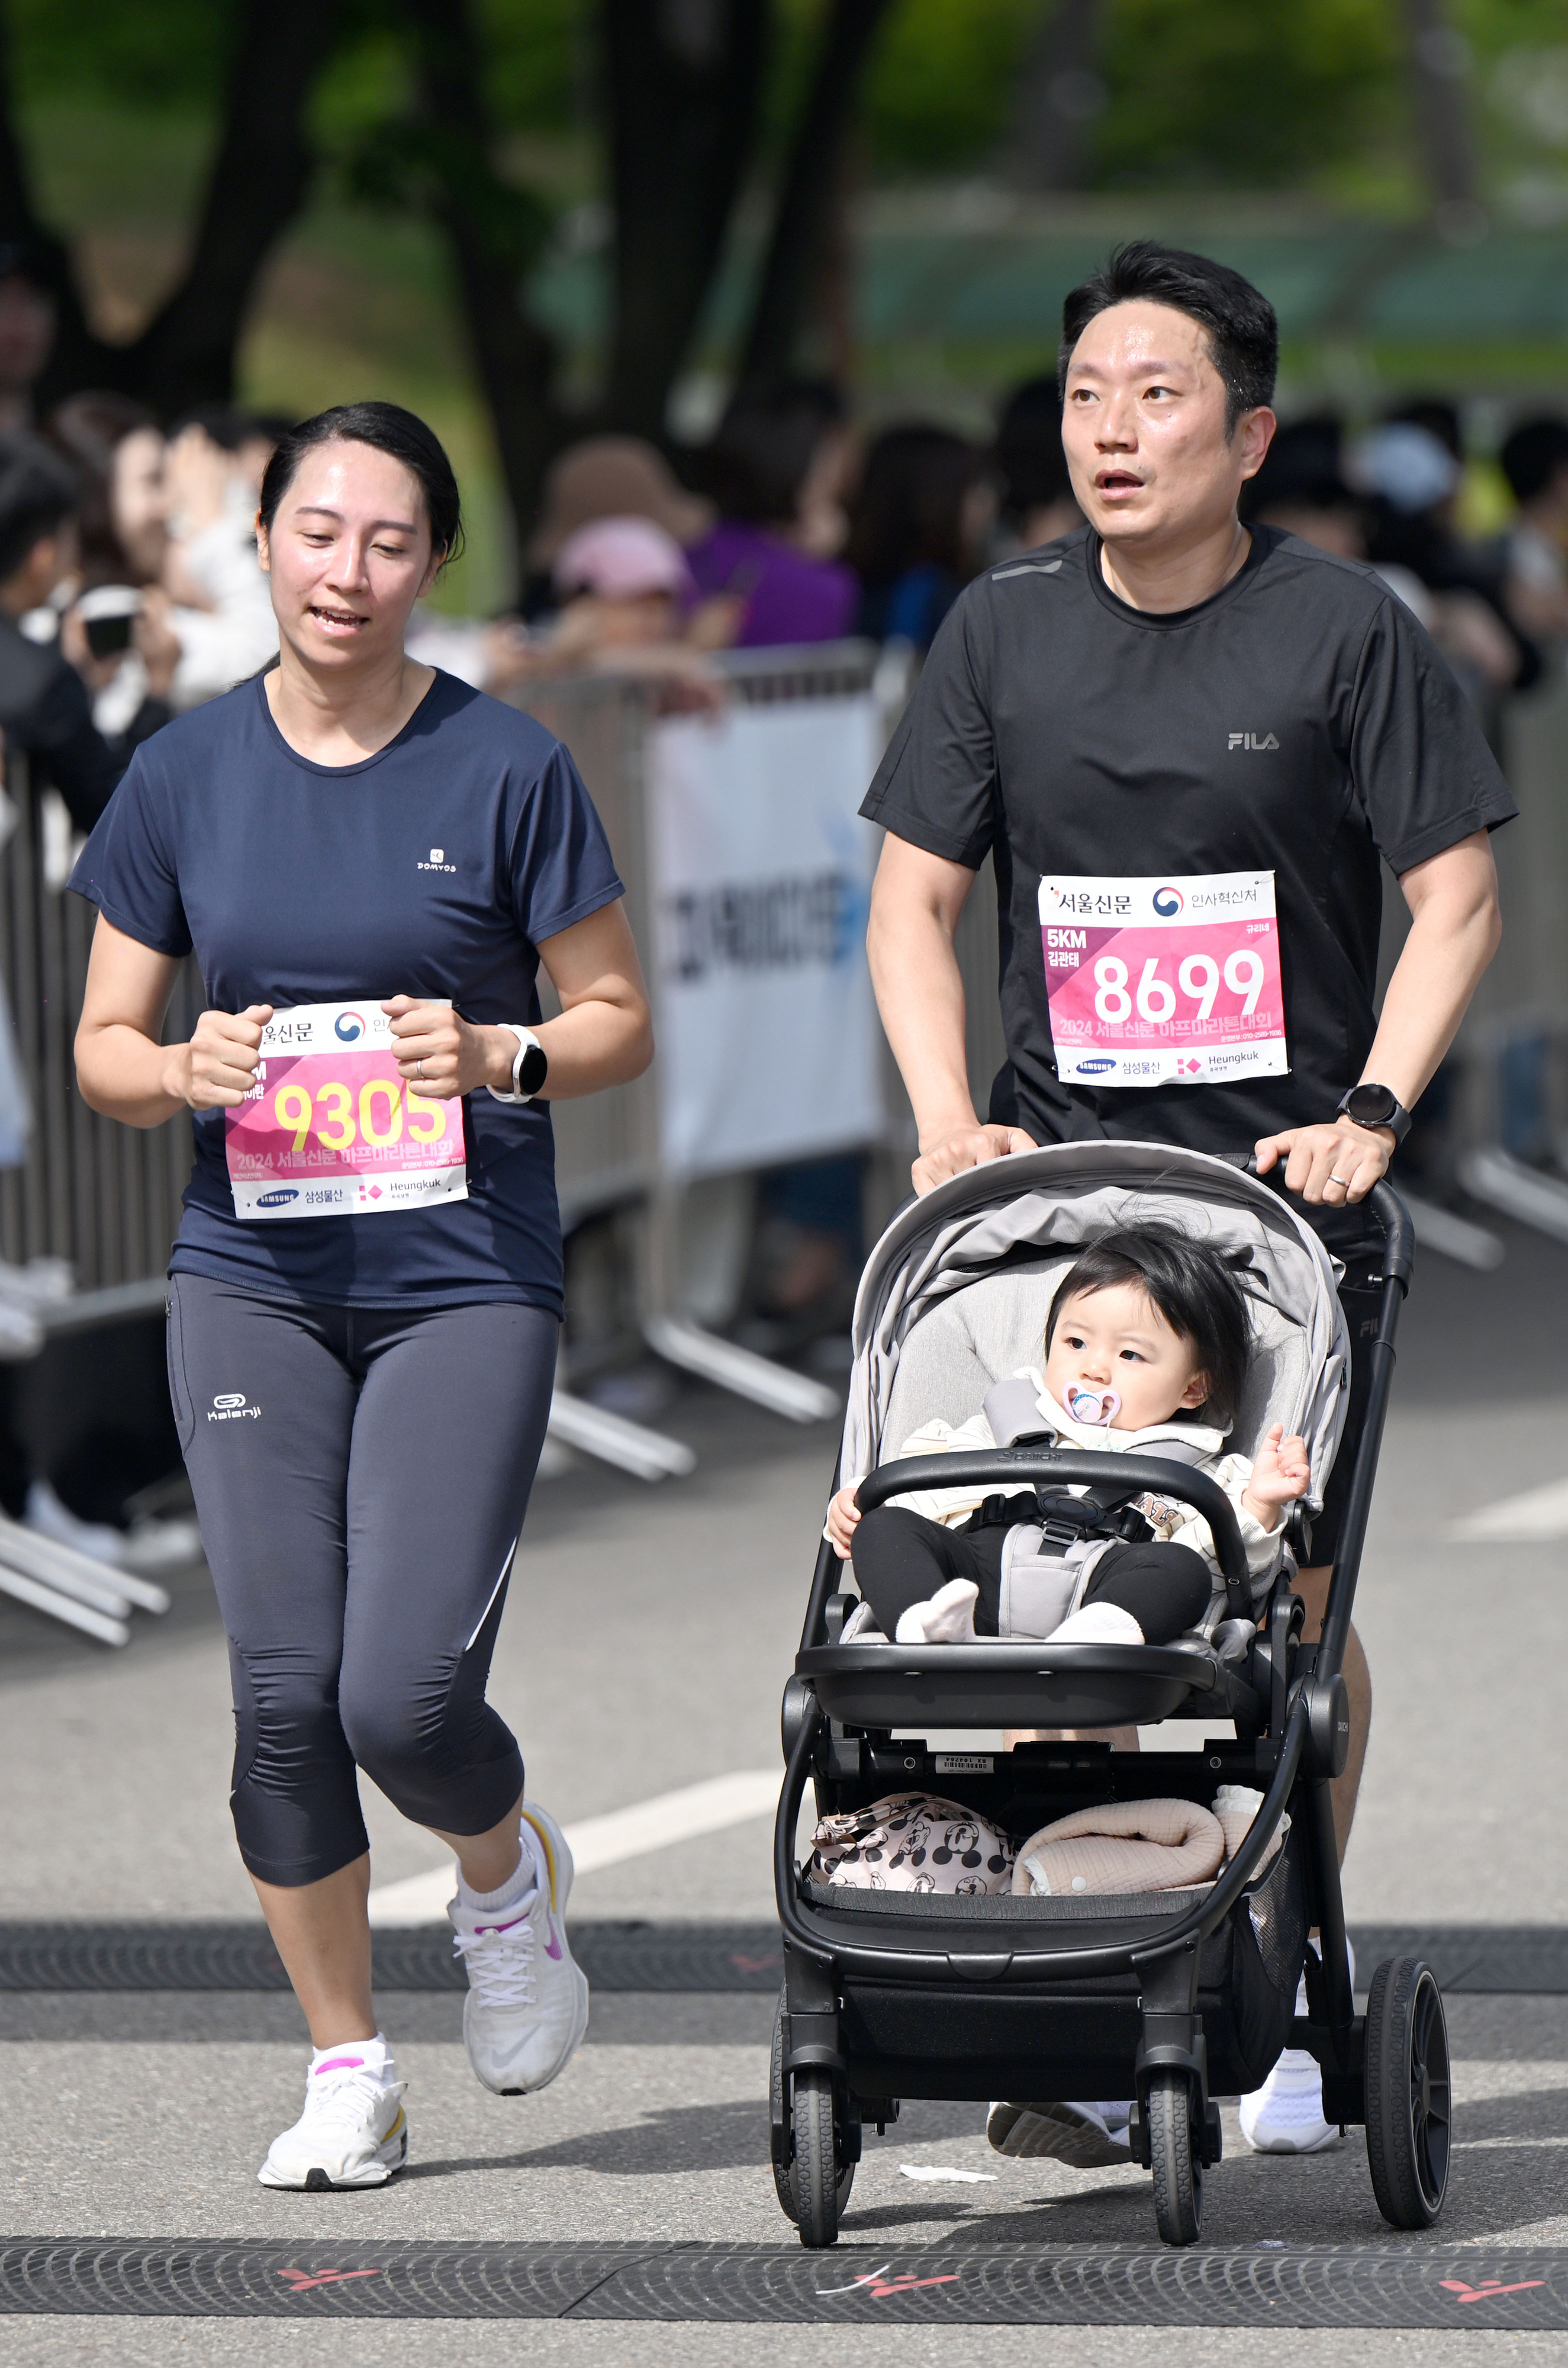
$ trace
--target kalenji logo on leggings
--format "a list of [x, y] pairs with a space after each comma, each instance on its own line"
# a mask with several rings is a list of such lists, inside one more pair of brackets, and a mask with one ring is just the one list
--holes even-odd
[[259, 1406], [248, 1404], [244, 1394], [228, 1393], [215, 1395], [212, 1406], [207, 1417], [208, 1421], [229, 1421], [259, 1417], [261, 1410]]

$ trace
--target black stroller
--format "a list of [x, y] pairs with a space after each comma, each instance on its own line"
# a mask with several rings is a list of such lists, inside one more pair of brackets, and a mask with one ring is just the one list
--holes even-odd
[[[1412, 1264], [1408, 1214], [1385, 1185], [1372, 1198], [1385, 1242], [1374, 1376], [1321, 1644], [1304, 1646], [1292, 1573], [1310, 1560], [1309, 1500], [1286, 1531], [1294, 1558], [1256, 1601], [1232, 1504], [1210, 1477], [1171, 1461], [1028, 1446], [883, 1462], [926, 1419], [964, 1420], [995, 1382], [1038, 1358], [1050, 1297], [1079, 1242], [1111, 1224], [1164, 1214], [1250, 1252], [1256, 1344], [1249, 1391], [1230, 1444], [1250, 1453], [1274, 1419], [1308, 1439], [1316, 1487], [1335, 1460], [1347, 1387], [1348, 1342], [1329, 1257], [1285, 1200], [1234, 1162], [1152, 1144], [1096, 1142], [1048, 1147], [961, 1175], [899, 1213], [869, 1260], [855, 1315], [855, 1363], [839, 1470], [868, 1473], [857, 1497], [863, 1511], [912, 1489], [1028, 1481], [1044, 1490], [1087, 1483], [1108, 1512], [1149, 1490], [1192, 1506], [1210, 1525], [1237, 1628], [1162, 1647], [1006, 1641], [927, 1645], [838, 1641], [857, 1599], [839, 1590], [846, 1568], [824, 1542], [782, 1719], [787, 1772], [776, 1829], [776, 1880], [787, 1971], [772, 2057], [772, 2159], [780, 2203], [810, 2247], [835, 2243], [867, 2121], [884, 2130], [903, 2098], [1052, 2100], [1131, 2095], [1131, 2157], [1153, 2171], [1156, 2222], [1167, 2244], [1191, 2244], [1200, 2233], [1203, 2172], [1221, 2158], [1218, 2098], [1258, 2088], [1286, 2044], [1309, 2050], [1321, 2065], [1327, 2121], [1364, 2124], [1376, 2203], [1395, 2227], [1431, 2226], [1444, 2202], [1449, 2142], [1449, 2055], [1442, 2000], [1429, 1968], [1411, 1958], [1378, 1965], [1364, 2019], [1354, 2010], [1329, 1782], [1345, 1766], [1350, 1734], [1342, 1664], [1392, 1379], [1395, 1326]], [[797, 1820], [809, 1778], [820, 1814], [857, 1810], [896, 1790], [934, 1791], [1014, 1834], [1085, 1808], [1161, 1794], [1207, 1803], [1221, 1782], [1262, 1787], [1266, 1798], [1239, 1850], [1208, 1889], [1100, 1896], [971, 1896], [828, 1886], [795, 1863]], [[928, 1748], [924, 1730], [1097, 1728], [1175, 1718], [1233, 1724], [1235, 1736], [1185, 1752], [1131, 1755], [1102, 1742], [1039, 1741], [959, 1754]], [[1265, 1865], [1268, 1842], [1288, 1812], [1286, 1840]], [[1304, 1969], [1309, 2014], [1293, 2011]]]

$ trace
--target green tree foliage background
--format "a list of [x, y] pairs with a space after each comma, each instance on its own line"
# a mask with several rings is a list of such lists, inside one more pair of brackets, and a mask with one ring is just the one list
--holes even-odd
[[[1092, 185], [1329, 186], [1349, 167], [1381, 165], [1407, 140], [1408, 108], [1402, 71], [1403, 24], [1399, 0], [1106, 0], [1102, 67], [1108, 98], [1091, 143]], [[1004, 134], [1013, 86], [1043, 12], [1043, 0], [896, 0], [869, 80], [863, 146], [872, 173], [891, 177], [971, 172], [987, 165]], [[228, 11], [207, 0], [9, 0], [16, 74], [23, 103], [66, 95], [97, 97], [122, 107], [187, 112], [210, 108], [220, 89], [230, 29]], [[490, 54], [490, 101], [498, 122], [519, 133], [571, 134], [592, 120], [594, 68], [592, 0], [483, 0], [479, 11]], [[1561, 0], [1453, 0], [1452, 21], [1474, 49], [1483, 134], [1499, 162], [1530, 131], [1528, 96], [1520, 108], [1518, 51], [1549, 56], [1568, 47], [1568, 13]], [[324, 128], [341, 136], [382, 113], [399, 87], [402, 35], [386, 0], [350, 0], [344, 52], [323, 97]], [[776, 80], [784, 91], [795, 82], [821, 0], [781, 0]]]

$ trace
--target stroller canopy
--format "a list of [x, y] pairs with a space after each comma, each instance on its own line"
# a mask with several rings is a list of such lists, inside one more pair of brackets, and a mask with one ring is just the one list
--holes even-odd
[[967, 1171], [900, 1211], [870, 1254], [858, 1294], [853, 1330], [854, 1361], [839, 1467], [846, 1482], [895, 1457], [905, 1437], [933, 1417], [959, 1424], [976, 1413], [992, 1383], [1026, 1365], [1042, 1365], [1044, 1322], [1062, 1271], [1086, 1240], [1116, 1225], [1163, 1220], [1229, 1250], [1249, 1249], [1255, 1344], [1247, 1388], [1228, 1445], [1251, 1457], [1271, 1422], [1301, 1434], [1310, 1449], [1312, 1482], [1306, 1506], [1318, 1511], [1344, 1423], [1350, 1353], [1334, 1262], [1316, 1235], [1281, 1194], [1221, 1158], [1166, 1145], [1096, 1139], [1044, 1147]]

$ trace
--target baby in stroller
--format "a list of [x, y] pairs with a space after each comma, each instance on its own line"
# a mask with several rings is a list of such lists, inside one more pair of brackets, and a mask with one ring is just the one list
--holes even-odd
[[[1306, 1441], [1274, 1424], [1253, 1461], [1222, 1452], [1245, 1383], [1252, 1342], [1248, 1305], [1233, 1258], [1169, 1224], [1116, 1226], [1088, 1245], [1061, 1281], [1045, 1327], [1041, 1369], [1028, 1366], [988, 1394], [983, 1408], [960, 1426], [932, 1420], [903, 1441], [901, 1457], [1007, 1444], [1024, 1436], [1048, 1436], [1065, 1447], [1171, 1457], [1213, 1476], [1234, 1502], [1253, 1577], [1267, 1577], [1277, 1563], [1283, 1509], [1309, 1490], [1311, 1474]], [[1120, 1535], [1087, 1537], [1063, 1546], [1029, 1518], [1034, 1489], [983, 1495], [971, 1488], [928, 1490], [859, 1514], [852, 1481], [832, 1499], [825, 1532], [841, 1559], [851, 1559], [862, 1600], [843, 1641], [893, 1635], [902, 1643], [966, 1642], [994, 1636], [1158, 1645], [1209, 1624], [1223, 1610], [1223, 1585], [1208, 1524], [1185, 1507], [1144, 1496]]]

